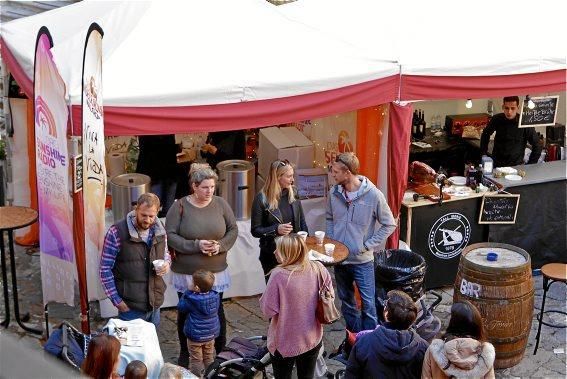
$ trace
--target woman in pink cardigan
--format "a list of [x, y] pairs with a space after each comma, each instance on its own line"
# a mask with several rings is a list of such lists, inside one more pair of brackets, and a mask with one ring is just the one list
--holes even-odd
[[301, 237], [296, 234], [290, 234], [276, 239], [276, 258], [279, 264], [272, 271], [265, 291], [260, 300], [260, 308], [264, 315], [271, 319], [268, 332], [268, 347], [273, 359], [272, 363], [275, 379], [285, 379], [290, 378], [294, 364], [297, 365], [297, 375], [299, 379], [305, 378], [312, 379], [314, 375], [315, 365], [322, 341], [323, 327], [315, 317], [319, 287], [319, 275], [322, 275], [324, 281], [332, 289], [330, 274], [320, 262], [310, 262], [308, 258], [308, 249]]

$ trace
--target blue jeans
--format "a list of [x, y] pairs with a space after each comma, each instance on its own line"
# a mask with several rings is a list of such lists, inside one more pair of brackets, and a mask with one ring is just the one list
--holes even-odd
[[147, 311], [149, 312], [135, 310], [131, 309], [126, 312], [119, 312], [118, 318], [125, 321], [130, 321], [136, 319], [141, 319], [145, 321], [153, 323], [157, 329], [159, 325], [160, 321], [160, 308], [152, 311]]
[[[375, 285], [374, 262], [368, 262], [363, 264], [352, 264], [338, 265], [334, 267], [338, 296], [342, 303], [341, 311], [345, 319], [347, 329], [353, 332], [357, 332], [361, 330], [371, 330], [376, 328], [377, 324], [377, 319], [375, 303]], [[359, 290], [362, 302], [362, 308], [360, 312], [355, 303], [353, 282], [355, 282]]]

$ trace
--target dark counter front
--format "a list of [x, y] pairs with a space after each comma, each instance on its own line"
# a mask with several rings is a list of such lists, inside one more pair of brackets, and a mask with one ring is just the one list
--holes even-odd
[[526, 171], [526, 176], [520, 181], [510, 181], [503, 178], [493, 180], [503, 186], [506, 191], [512, 194], [520, 194], [519, 206], [515, 224], [505, 225], [488, 225], [488, 241], [493, 242], [505, 243], [520, 247], [527, 251], [531, 257], [532, 268], [538, 268], [547, 263], [567, 263], [567, 233], [566, 229], [567, 221], [567, 202], [566, 161], [557, 161], [532, 165], [516, 166], [516, 168]]
[[402, 205], [401, 214], [401, 232], [400, 239], [407, 243], [412, 251], [421, 255], [426, 259], [427, 269], [425, 279], [425, 287], [429, 289], [453, 284], [455, 279], [462, 250], [468, 245], [486, 240], [486, 226], [477, 224], [482, 197], [473, 197], [455, 201], [445, 202], [440, 206], [436, 204], [414, 206]]

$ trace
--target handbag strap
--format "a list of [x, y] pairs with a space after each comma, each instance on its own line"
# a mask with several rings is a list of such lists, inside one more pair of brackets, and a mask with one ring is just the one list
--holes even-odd
[[322, 271], [320, 265], [320, 264], [315, 261], [315, 262], [312, 263], [316, 266], [317, 266], [317, 274], [318, 278], [319, 290], [320, 292], [324, 287], [324, 281]]

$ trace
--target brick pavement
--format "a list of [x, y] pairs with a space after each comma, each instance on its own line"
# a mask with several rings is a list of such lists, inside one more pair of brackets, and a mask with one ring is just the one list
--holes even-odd
[[[542, 276], [535, 276], [534, 283], [536, 288], [534, 316], [527, 348], [523, 360], [515, 367], [497, 371], [497, 377], [506, 378], [512, 377], [525, 378], [541, 377], [552, 378], [566, 378], [566, 329], [543, 327], [540, 345], [537, 355], [533, 356], [533, 350], [537, 328], [535, 314], [539, 312], [543, 290], [542, 289]], [[16, 262], [18, 273], [20, 307], [22, 314], [28, 311], [32, 314], [28, 325], [44, 329], [43, 312], [39, 266], [39, 258], [37, 254], [27, 255], [24, 248], [16, 247]], [[236, 335], [247, 336], [266, 334], [267, 322], [260, 314], [257, 297], [230, 299], [224, 303], [227, 317], [229, 338]], [[174, 309], [162, 310], [162, 321], [158, 331], [161, 349], [165, 361], [175, 363], [178, 353], [176, 326], [176, 313]], [[54, 304], [49, 307], [49, 320], [51, 329], [65, 319], [78, 326], [78, 309], [58, 304]], [[40, 351], [42, 341], [40, 337], [26, 333], [15, 323], [12, 308], [12, 322], [6, 332], [16, 337], [22, 345]], [[344, 324], [342, 321], [325, 327], [324, 342], [327, 351], [333, 351], [340, 343], [344, 335]], [[566, 309], [566, 286], [560, 283], [552, 285], [545, 309]], [[438, 291], [443, 294], [443, 302], [435, 309], [435, 315], [441, 319], [443, 328], [447, 326], [452, 296], [452, 288], [444, 288]], [[91, 324], [94, 328], [101, 327], [106, 321], [97, 316], [96, 303], [92, 311]], [[335, 371], [343, 366], [336, 361], [328, 360], [330, 370]], [[552, 316], [556, 322], [566, 322], [566, 317]], [[0, 317], [4, 320], [4, 306], [0, 304]]]

